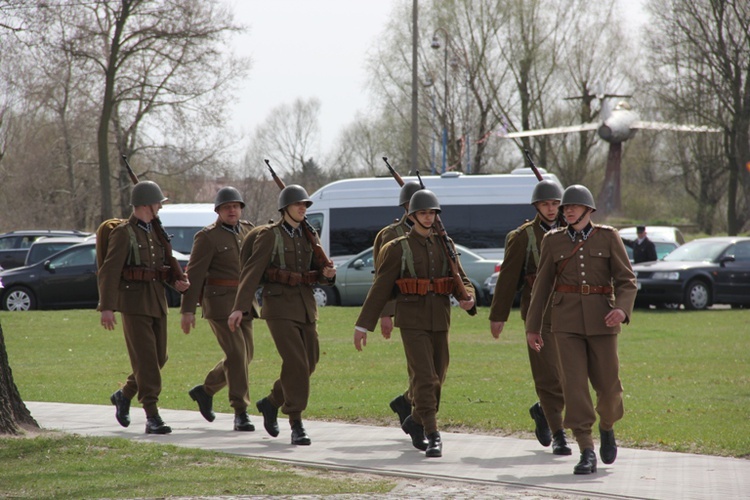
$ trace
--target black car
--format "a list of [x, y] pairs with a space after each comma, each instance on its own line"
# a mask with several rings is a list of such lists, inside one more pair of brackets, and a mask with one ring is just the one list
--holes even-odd
[[[40, 262], [30, 265], [0, 272], [0, 283], [4, 286], [0, 290], [0, 305], [4, 311], [21, 311], [41, 309], [95, 308], [99, 300], [96, 272], [96, 257], [95, 240], [91, 239], [63, 250]], [[180, 305], [180, 294], [167, 286], [167, 295], [169, 306], [174, 307]], [[184, 270], [187, 264], [187, 258], [179, 253], [173, 253]]]
[[736, 308], [750, 305], [750, 237], [712, 237], [694, 240], [678, 247], [659, 261], [632, 265], [637, 277], [638, 291], [636, 302], [641, 305], [667, 306], [671, 304], [683, 304], [687, 310], [701, 310], [715, 304], [729, 304]]
[[21, 231], [11, 231], [6, 233], [0, 234], [0, 270], [5, 270], [18, 267], [23, 266], [29, 249], [34, 242], [40, 238], [45, 237], [84, 237], [91, 234], [75, 230], [23, 230]]

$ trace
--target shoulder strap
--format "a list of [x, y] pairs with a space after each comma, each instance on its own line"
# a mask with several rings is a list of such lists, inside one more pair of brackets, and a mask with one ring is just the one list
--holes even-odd
[[126, 224], [126, 226], [130, 236], [130, 250], [128, 260], [131, 265], [139, 266], [141, 265], [140, 254], [138, 250], [138, 246], [135, 233], [133, 228], [131, 224]]
[[405, 268], [407, 268], [411, 276], [415, 278], [417, 277], [415, 272], [414, 265], [413, 255], [411, 251], [410, 247], [405, 237], [401, 237], [400, 240], [403, 252], [402, 253], [402, 257], [401, 272], [400, 277], [403, 278]]
[[[531, 252], [535, 268], [538, 268], [539, 262], [539, 250], [536, 241], [533, 224], [526, 227], [527, 239], [528, 239], [527, 246], [527, 257]], [[526, 270], [528, 270], [528, 257], [526, 263]]]
[[275, 236], [275, 242], [271, 258], [272, 263], [277, 254], [279, 256], [280, 266], [281, 270], [286, 268], [285, 262], [285, 258], [283, 250], [283, 240], [278, 226], [274, 226], [273, 229]]

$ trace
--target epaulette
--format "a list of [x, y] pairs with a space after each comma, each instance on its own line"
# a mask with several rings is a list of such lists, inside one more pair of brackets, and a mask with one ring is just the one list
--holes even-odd
[[215, 222], [212, 223], [202, 228], [201, 231], [206, 232], [207, 232], [215, 228], [217, 223]]
[[611, 231], [616, 231], [618, 230], [614, 227], [609, 225], [596, 225], [596, 227], [598, 227], [601, 229], [603, 229]]
[[252, 227], [250, 228], [255, 227], [255, 225], [249, 221], [245, 220], [239, 220], [239, 223], [243, 225], [249, 226]]

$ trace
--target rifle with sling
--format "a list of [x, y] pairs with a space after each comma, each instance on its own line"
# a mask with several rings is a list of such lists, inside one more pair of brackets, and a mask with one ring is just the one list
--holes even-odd
[[[457, 255], [453, 246], [450, 242], [448, 235], [438, 213], [436, 215], [433, 225], [433, 229], [437, 235], [442, 249], [448, 260], [449, 269], [455, 286], [454, 295], [459, 301], [465, 301], [471, 298], [466, 289], [458, 269]], [[399, 185], [403, 187], [404, 183], [402, 178], [389, 163], [387, 157], [382, 157], [391, 174]], [[417, 175], [422, 189], [426, 189], [425, 188], [418, 170]], [[476, 315], [476, 308], [469, 311], [469, 315]]]
[[[317, 233], [314, 227], [310, 223], [306, 216], [305, 217], [301, 226], [301, 227], [306, 238], [312, 246], [313, 252], [313, 260], [316, 268], [321, 270], [325, 267], [334, 267], [333, 262], [329, 259], [322, 246], [321, 246], [317, 237]], [[282, 179], [277, 175], [271, 165], [269, 160], [265, 158], [265, 161], [275, 182], [281, 191], [286, 187], [286, 186]]]
[[[152, 222], [155, 226], [157, 238], [165, 249], [166, 262], [170, 269], [171, 277], [176, 281], [187, 281], [182, 268], [179, 263], [173, 255], [172, 245], [170, 241], [171, 237], [166, 231], [157, 215], [153, 214]], [[128, 162], [126, 155], [122, 155], [123, 160], [129, 176], [133, 184], [137, 184], [139, 180]]]

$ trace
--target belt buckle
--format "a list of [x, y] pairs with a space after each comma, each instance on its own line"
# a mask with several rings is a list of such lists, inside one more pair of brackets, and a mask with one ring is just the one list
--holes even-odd
[[581, 295], [589, 295], [590, 293], [590, 285], [586, 284], [582, 284], [580, 288], [581, 290]]

